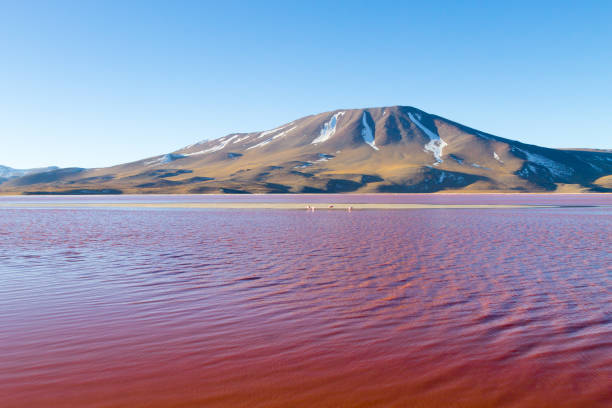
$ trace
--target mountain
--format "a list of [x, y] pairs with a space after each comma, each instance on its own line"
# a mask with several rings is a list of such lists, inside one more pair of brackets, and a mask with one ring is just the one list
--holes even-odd
[[0, 165], [0, 184], [6, 181], [11, 179], [33, 174], [46, 172], [59, 169], [55, 166], [46, 167], [42, 168], [24, 169], [16, 169], [6, 166]]
[[612, 151], [581, 149], [553, 149], [531, 145], [485, 133], [412, 107], [394, 106], [378, 108], [339, 110], [308, 116], [266, 131], [232, 134], [213, 140], [205, 140], [166, 154], [112, 167], [93, 169], [56, 169], [40, 174], [31, 174], [5, 181], [0, 187], [1, 193], [322, 193], [355, 192], [414, 193], [443, 191], [462, 192], [567, 192], [612, 191]]

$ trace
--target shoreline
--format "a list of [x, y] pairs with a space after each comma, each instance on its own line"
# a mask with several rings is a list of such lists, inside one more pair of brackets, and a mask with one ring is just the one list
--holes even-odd
[[200, 196], [204, 197], [209, 196], [285, 196], [340, 196], [430, 196], [457, 195], [457, 196], [470, 195], [513, 195], [517, 196], [534, 195], [567, 195], [584, 196], [599, 195], [612, 196], [612, 192], [591, 191], [585, 192], [563, 192], [549, 191], [515, 192], [493, 191], [444, 191], [413, 193], [399, 193], [395, 192], [383, 193], [378, 192], [360, 193], [356, 192], [340, 193], [251, 193], [245, 194], [223, 193], [200, 194], [194, 193], [185, 193], [157, 192], [153, 193], [135, 192], [116, 194], [76, 194], [57, 192], [51, 191], [37, 194], [8, 192], [0, 192], [0, 198], [5, 197], [114, 197], [137, 196]]
[[398, 203], [283, 203], [241, 203], [237, 202], [213, 203], [4, 203], [0, 203], [0, 208], [123, 208], [180, 209], [222, 209], [285, 210], [300, 210], [307, 211], [311, 209], [319, 211], [358, 210], [400, 210], [423, 209], [501, 209], [524, 208], [551, 208], [574, 207], [598, 207], [591, 205], [544, 205], [522, 204], [420, 204]]

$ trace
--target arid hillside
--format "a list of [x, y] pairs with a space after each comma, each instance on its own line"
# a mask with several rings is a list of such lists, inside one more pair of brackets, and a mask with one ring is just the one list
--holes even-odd
[[15, 175], [0, 180], [0, 193], [7, 194], [59, 193], [64, 194], [107, 193], [339, 193], [346, 192], [381, 193], [461, 192], [612, 192], [612, 152], [601, 150], [545, 148], [491, 135], [412, 107], [395, 106], [380, 108], [340, 110], [308, 116], [266, 131], [231, 134], [217, 139], [203, 141], [166, 154], [112, 167], [95, 169], [69, 168]]

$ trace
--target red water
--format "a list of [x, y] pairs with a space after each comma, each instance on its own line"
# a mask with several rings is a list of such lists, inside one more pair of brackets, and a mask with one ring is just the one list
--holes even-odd
[[260, 210], [214, 210], [0, 209], [0, 407], [390, 407], [612, 407], [612, 207], [580, 208], [320, 212]]

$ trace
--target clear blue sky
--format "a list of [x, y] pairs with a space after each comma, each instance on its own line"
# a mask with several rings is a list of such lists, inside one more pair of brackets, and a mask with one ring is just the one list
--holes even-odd
[[334, 109], [400, 105], [414, 106], [496, 135], [551, 147], [612, 147], [612, 1], [487, 1], [416, 1], [276, 2], [134, 1], [54, 1], [0, 0], [0, 164], [21, 168], [46, 165], [96, 167], [120, 163], [168, 152], [199, 140], [219, 137], [231, 132], [264, 130], [306, 115]]

